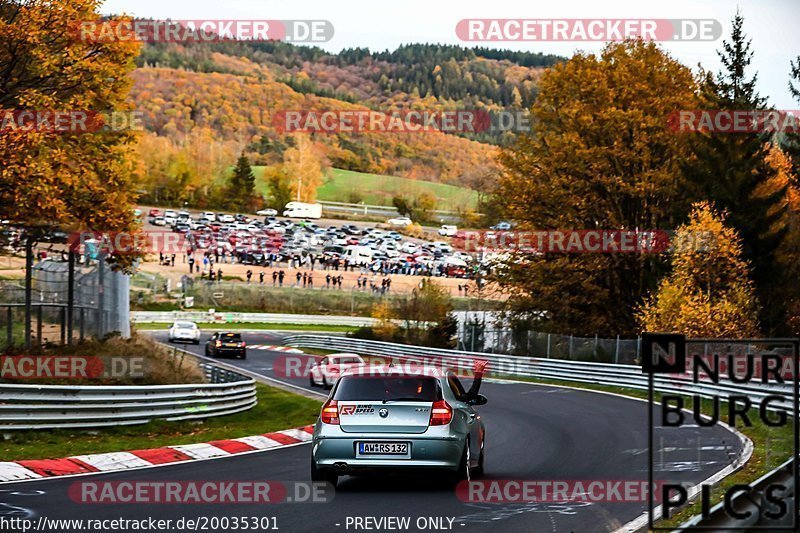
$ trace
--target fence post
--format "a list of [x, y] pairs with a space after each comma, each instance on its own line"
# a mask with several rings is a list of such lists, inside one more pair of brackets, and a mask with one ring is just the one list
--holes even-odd
[[615, 359], [615, 363], [618, 364], [619, 362], [620, 340], [620, 336], [618, 334], [616, 337]]
[[636, 361], [641, 363], [640, 358], [641, 340], [641, 336], [637, 336], [636, 351]]
[[573, 337], [571, 334], [569, 337], [569, 359], [572, 360], [573, 354]]
[[551, 334], [547, 332], [547, 337], [546, 356], [548, 358], [550, 358], [551, 350]]
[[68, 256], [68, 285], [67, 304], [66, 317], [67, 343], [71, 345], [73, 341], [74, 313], [75, 287], [75, 253], [71, 249]]
[[593, 353], [593, 357], [597, 358], [598, 340], [598, 336], [599, 335], [595, 334], [594, 343]]
[[40, 302], [37, 307], [37, 351], [41, 350], [42, 342], [42, 333], [43, 311], [43, 306], [41, 302]]
[[79, 340], [82, 342], [85, 338], [85, 309], [81, 306], [79, 315], [80, 319]]
[[62, 307], [60, 310], [60, 343], [63, 347], [66, 342], [66, 309]]
[[7, 308], [7, 347], [13, 346], [13, 310], [10, 304]]

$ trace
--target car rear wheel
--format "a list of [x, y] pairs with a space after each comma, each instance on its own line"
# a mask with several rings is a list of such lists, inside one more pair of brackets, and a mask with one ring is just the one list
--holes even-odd
[[322, 374], [322, 385], [323, 389], [330, 389], [332, 388], [330, 384], [328, 383], [326, 378], [324, 374]]
[[456, 483], [463, 481], [470, 481], [472, 478], [472, 471], [470, 467], [471, 456], [469, 440], [467, 440], [459, 465], [458, 469], [455, 474], [454, 479]]
[[314, 379], [312, 373], [309, 373], [309, 385], [312, 387], [316, 387], [317, 385], [317, 384]]
[[477, 466], [474, 470], [472, 474], [473, 478], [479, 477], [484, 475], [484, 456], [485, 440], [485, 436], [481, 443], [480, 453]]
[[335, 489], [338, 482], [338, 475], [330, 469], [318, 469], [315, 462], [312, 456], [311, 463], [311, 478], [312, 482], [326, 482], [331, 484]]

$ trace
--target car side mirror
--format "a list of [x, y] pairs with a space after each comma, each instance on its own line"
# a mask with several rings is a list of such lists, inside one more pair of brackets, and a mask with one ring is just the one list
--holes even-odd
[[468, 403], [470, 404], [468, 405], [485, 405], [488, 401], [488, 400], [484, 395], [478, 394], [475, 398], [471, 399]]

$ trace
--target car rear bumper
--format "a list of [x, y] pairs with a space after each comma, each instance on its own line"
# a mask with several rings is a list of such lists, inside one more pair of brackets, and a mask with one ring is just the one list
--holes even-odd
[[216, 348], [215, 353], [220, 356], [241, 357], [245, 357], [246, 350], [241, 348]]
[[[346, 436], [328, 437], [314, 436], [312, 450], [313, 459], [318, 469], [332, 468], [341, 473], [355, 473], [362, 471], [384, 469], [391, 470], [438, 469], [457, 470], [464, 448], [465, 442], [461, 437], [454, 435], [432, 437], [423, 435], [395, 434], [386, 433], [384, 434], [350, 434]], [[400, 458], [388, 456], [364, 457], [356, 457], [356, 443], [365, 441], [402, 441], [411, 443], [411, 458]]]

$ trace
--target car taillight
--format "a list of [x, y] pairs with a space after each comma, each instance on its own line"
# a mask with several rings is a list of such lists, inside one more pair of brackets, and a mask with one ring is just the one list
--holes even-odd
[[243, 340], [241, 343], [241, 347], [246, 347], [246, 344]]
[[452, 409], [446, 401], [442, 399], [433, 403], [429, 425], [431, 426], [446, 425], [451, 422], [453, 414]]
[[322, 408], [320, 417], [322, 422], [327, 424], [331, 424], [338, 425], [339, 423], [338, 404], [336, 400], [329, 400]]
[[215, 343], [216, 348], [217, 347], [221, 347], [222, 345], [221, 341], [219, 340], [218, 339]]

